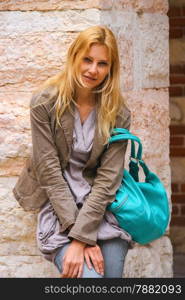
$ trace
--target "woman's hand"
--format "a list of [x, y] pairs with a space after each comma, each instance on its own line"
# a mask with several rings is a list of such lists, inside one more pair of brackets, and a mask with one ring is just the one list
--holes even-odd
[[96, 271], [96, 272], [102, 275], [104, 275], [104, 261], [102, 253], [100, 248], [97, 244], [96, 246], [86, 246], [84, 250], [84, 254], [87, 265], [89, 269], [92, 269], [92, 263], [94, 267]]
[[84, 249], [86, 245], [86, 244], [82, 242], [77, 240], [73, 240], [67, 250], [63, 258], [63, 271], [61, 275], [62, 278], [79, 278], [82, 276], [84, 260]]

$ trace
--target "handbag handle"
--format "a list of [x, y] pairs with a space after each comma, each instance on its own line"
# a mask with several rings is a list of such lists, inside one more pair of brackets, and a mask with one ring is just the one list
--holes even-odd
[[[120, 128], [115, 128], [112, 130], [111, 137], [109, 139], [109, 144], [113, 142], [114, 142], [122, 140], [131, 140], [131, 158], [138, 160], [142, 160], [142, 145], [140, 139], [132, 134], [126, 129]], [[135, 146], [134, 142], [137, 142], [139, 146], [138, 149], [137, 155], [135, 157]], [[117, 133], [116, 134], [116, 135], [113, 134]]]
[[[122, 140], [131, 140], [131, 151], [129, 167], [129, 171], [135, 181], [139, 182], [139, 170], [138, 161], [141, 166], [142, 166], [141, 162], [143, 162], [144, 163], [142, 159], [142, 145], [140, 139], [132, 134], [126, 129], [120, 128], [114, 128], [111, 133], [111, 138], [110, 136], [108, 145], [113, 142], [119, 141]], [[139, 143], [138, 144], [138, 151], [136, 156], [135, 154], [135, 142]]]
[[[121, 133], [119, 134], [126, 133], [130, 134], [130, 133], [127, 129], [119, 128], [114, 128], [113, 130], [113, 134], [116, 133]], [[131, 157], [136, 159], [135, 152], [135, 145], [132, 139], [131, 142]]]

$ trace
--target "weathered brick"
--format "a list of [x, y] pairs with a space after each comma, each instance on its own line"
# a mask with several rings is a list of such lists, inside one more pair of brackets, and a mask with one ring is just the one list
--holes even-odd
[[170, 32], [169, 35], [170, 39], [175, 39], [182, 38], [184, 33], [183, 30], [184, 29], [178, 28], [170, 28]]
[[185, 217], [177, 216], [172, 216], [170, 225], [173, 226], [185, 226]]
[[182, 137], [178, 136], [180, 137], [174, 136], [170, 138], [170, 142], [171, 146], [180, 146], [184, 145], [184, 137]]
[[185, 17], [181, 17], [183, 18], [170, 18], [169, 23], [171, 27], [184, 27], [185, 25]]
[[172, 191], [173, 193], [177, 193], [179, 191], [179, 187], [178, 183], [172, 183], [171, 185]]
[[172, 73], [179, 74], [185, 74], [185, 65], [183, 64], [179, 65], [170, 65], [170, 74], [174, 74]]
[[175, 214], [175, 216], [179, 215], [180, 211], [179, 207], [177, 206], [179, 205], [173, 205], [172, 208], [172, 216], [174, 216]]
[[185, 6], [183, 6], [182, 9], [182, 15], [185, 16]]
[[183, 184], [181, 184], [181, 192], [185, 192], [185, 183]]
[[170, 134], [173, 135], [181, 134], [185, 135], [185, 125], [170, 125]]
[[170, 76], [170, 83], [173, 84], [185, 84], [185, 75], [181, 74], [180, 75], [174, 74]]
[[171, 97], [178, 96], [183, 96], [183, 87], [179, 86], [170, 86], [169, 89], [169, 93]]
[[185, 147], [170, 147], [170, 156], [173, 157], [184, 157], [185, 155]]
[[185, 205], [181, 205], [181, 214], [184, 215], [185, 215]]
[[172, 197], [172, 203], [185, 203], [185, 195], [183, 194], [173, 194]]
[[171, 17], [177, 17], [182, 15], [182, 11], [181, 7], [170, 7], [168, 13], [168, 15], [171, 19]]

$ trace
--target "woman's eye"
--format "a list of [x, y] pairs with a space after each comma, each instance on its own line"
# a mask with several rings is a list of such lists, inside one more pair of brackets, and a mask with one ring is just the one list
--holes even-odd
[[109, 65], [105, 62], [101, 62], [98, 64], [103, 65]]
[[87, 57], [86, 56], [83, 60], [86, 62], [91, 62], [91, 60]]
[[[83, 61], [87, 63], [92, 63], [93, 62], [92, 59], [89, 58], [89, 57], [85, 57], [84, 56]], [[108, 63], [104, 61], [100, 62], [102, 61], [98, 62], [98, 65], [103, 66], [107, 66], [108, 64]]]

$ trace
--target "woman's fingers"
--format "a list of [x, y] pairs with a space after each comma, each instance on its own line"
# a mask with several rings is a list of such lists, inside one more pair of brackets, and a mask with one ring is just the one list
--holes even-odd
[[97, 255], [96, 256], [92, 256], [92, 261], [96, 271], [100, 274], [103, 275], [104, 273], [104, 266], [103, 261], [101, 256]]
[[62, 278], [79, 278], [82, 276], [84, 259], [85, 258], [87, 266], [90, 269], [94, 268], [96, 272], [102, 275], [104, 275], [104, 261], [102, 253], [100, 248], [98, 245], [94, 246], [88, 246], [83, 249], [83, 247], [76, 247], [76, 243], [74, 248], [74, 245], [72, 245], [68, 248], [63, 259], [63, 271], [61, 275]]
[[70, 267], [68, 263], [67, 264], [64, 258], [63, 261], [63, 265], [62, 263], [63, 267], [63, 270], [61, 276], [61, 278], [67, 278], [67, 277], [69, 273], [69, 267]]
[[[85, 256], [88, 267], [91, 265], [93, 264], [94, 268], [96, 272], [102, 275], [104, 274], [104, 261], [103, 256], [101, 252], [101, 250], [97, 244], [96, 246], [92, 247], [87, 247], [85, 250]], [[90, 262], [90, 264], [88, 263]]]
[[82, 274], [84, 259], [84, 253], [85, 243], [75, 240], [73, 240], [68, 248], [65, 253], [63, 261], [63, 271], [61, 275], [62, 278], [73, 278], [78, 276]]
[[89, 269], [92, 269], [92, 266], [89, 255], [85, 250], [85, 256], [84, 254], [86, 262], [86, 263]]
[[78, 266], [76, 266], [71, 274], [70, 278], [77, 278], [79, 271], [80, 267]]
[[94, 266], [96, 272], [100, 274], [101, 274], [100, 271], [99, 264], [97, 259], [93, 254], [91, 258], [92, 260], [92, 262]]
[[80, 266], [79, 264], [69, 263], [64, 263], [63, 266], [63, 271], [61, 275], [61, 278], [76, 278], [79, 272]]
[[76, 262], [66, 262], [64, 259], [63, 264], [63, 271], [61, 277], [62, 278], [76, 278], [78, 274], [81, 274], [81, 270], [83, 269], [83, 261], [82, 263]]
[[81, 264], [79, 268], [79, 269], [78, 273], [77, 278], [81, 278], [82, 277], [83, 269], [83, 264]]
[[97, 249], [99, 260], [98, 262], [100, 271], [101, 274], [104, 275], [104, 260], [100, 247], [97, 248]]

